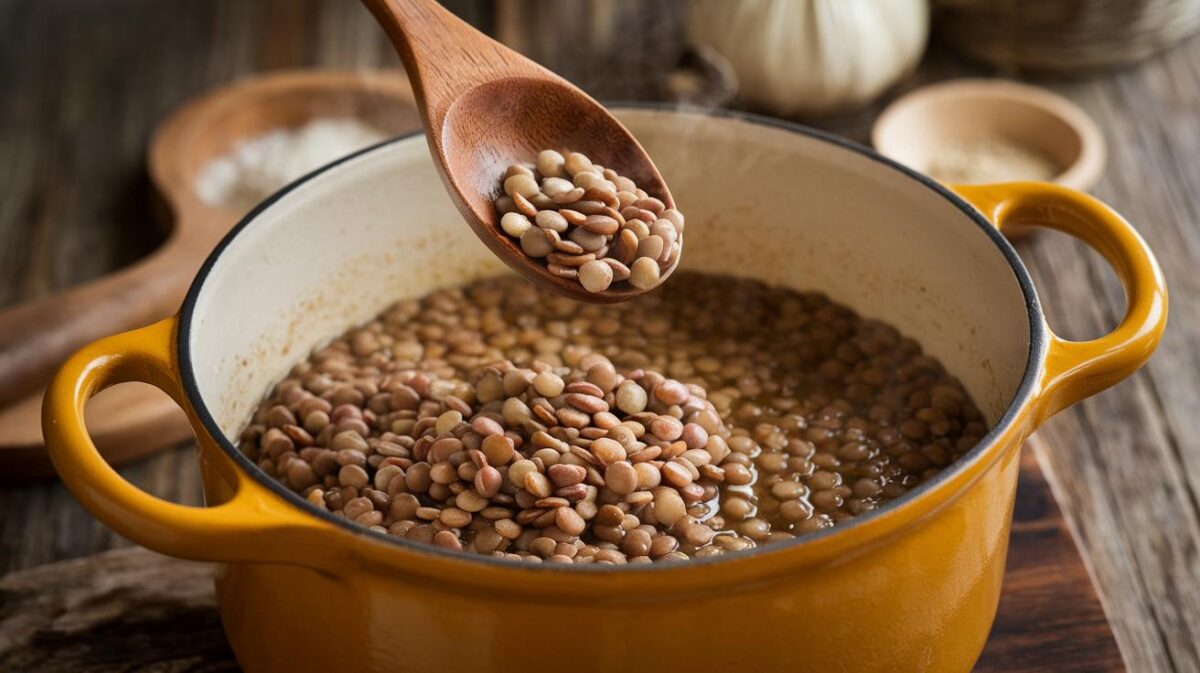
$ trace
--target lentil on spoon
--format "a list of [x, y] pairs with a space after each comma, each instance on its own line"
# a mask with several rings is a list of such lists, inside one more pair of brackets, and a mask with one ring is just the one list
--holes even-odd
[[502, 179], [503, 195], [496, 199], [502, 232], [519, 241], [522, 251], [531, 258], [544, 259], [548, 271], [563, 278], [576, 279], [589, 293], [600, 293], [623, 281], [641, 290], [653, 288], [681, 254], [685, 219], [680, 211], [666, 208], [664, 204], [612, 169], [594, 164], [587, 156], [574, 151], [565, 155], [550, 149], [540, 151], [533, 166], [509, 165]]

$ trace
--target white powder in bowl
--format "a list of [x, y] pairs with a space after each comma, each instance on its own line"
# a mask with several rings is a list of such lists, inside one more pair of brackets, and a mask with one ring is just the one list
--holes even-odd
[[1060, 167], [1044, 154], [1028, 147], [1002, 138], [978, 138], [951, 142], [938, 146], [925, 172], [941, 182], [967, 184], [1027, 180], [1050, 181], [1061, 172]]
[[362, 148], [383, 140], [387, 136], [377, 129], [355, 119], [324, 118], [315, 120], [295, 129], [277, 129], [260, 136], [238, 143], [231, 152], [208, 163], [200, 173], [194, 186], [197, 194], [208, 205], [243, 212], [247, 211], [285, 185], [319, 167]]

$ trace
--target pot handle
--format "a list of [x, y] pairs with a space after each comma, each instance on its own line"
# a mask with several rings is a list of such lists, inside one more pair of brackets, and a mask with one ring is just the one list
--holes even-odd
[[1087, 194], [1051, 183], [1019, 182], [991, 185], [955, 185], [951, 188], [1002, 230], [1016, 227], [1039, 226], [1055, 229], [1080, 239], [1106, 258], [1123, 284], [1127, 300], [1125, 316], [1114, 330], [1099, 338], [1081, 342], [1062, 339], [1047, 328], [1049, 339], [1046, 364], [1040, 383], [1038, 424], [1063, 409], [1128, 377], [1144, 364], [1160, 342], [1167, 318], [1167, 289], [1165, 280], [1157, 261], [1144, 240], [1124, 218], [1102, 202]]
[[[145, 547], [174, 556], [207, 561], [270, 561], [295, 563], [336, 546], [319, 543], [319, 537], [328, 532], [316, 519], [302, 513], [236, 468], [224, 453], [214, 448], [186, 403], [172, 347], [178, 319], [173, 317], [139, 329], [107, 337], [82, 348], [67, 360], [48, 386], [43, 404], [42, 425], [46, 447], [61, 478], [85, 508], [113, 530]], [[87, 432], [84, 421], [84, 404], [104, 387], [127, 381], [141, 381], [158, 387], [188, 411], [191, 424], [200, 437], [200, 458], [214, 467], [232, 494], [225, 502], [211, 507], [185, 506], [157, 498], [125, 480], [102, 457]]]

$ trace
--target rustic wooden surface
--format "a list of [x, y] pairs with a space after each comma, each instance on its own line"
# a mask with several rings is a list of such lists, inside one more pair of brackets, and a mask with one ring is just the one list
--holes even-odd
[[194, 673], [239, 670], [223, 633], [212, 584], [212, 569], [210, 565], [169, 558], [138, 547], [113, 551], [18, 572], [0, 579], [0, 670], [12, 673], [40, 671], [61, 673], [157, 670]]
[[[113, 551], [12, 573], [0, 579], [0, 669], [9, 673], [77, 671], [95, 673], [151, 669], [193, 673], [238, 670], [223, 635], [212, 590], [210, 565], [168, 558], [140, 548]], [[1052, 661], [1056, 673], [1111, 673], [1123, 670], [1121, 658], [1086, 570], [1032, 452], [1024, 454], [1005, 585], [997, 620], [975, 673], [1039, 673]]]
[[[176, 103], [206, 88], [259, 69], [300, 66], [375, 67], [396, 64], [390, 48], [366, 11], [350, 0], [197, 0], [193, 2], [44, 0], [36, 3], [0, 0], [0, 87], [0, 306], [31, 298], [131, 263], [161, 242], [142, 162], [150, 130]], [[1097, 119], [1110, 144], [1109, 168], [1095, 192], [1137, 225], [1161, 257], [1171, 288], [1171, 323], [1159, 352], [1139, 376], [1056, 417], [1033, 441], [1087, 558], [1130, 671], [1200, 671], [1200, 443], [1200, 392], [1200, 292], [1200, 234], [1200, 39], [1193, 39], [1163, 55], [1119, 71], [1076, 81], [1036, 80], [1072, 98]], [[92, 520], [56, 482], [0, 488], [0, 571], [20, 569], [128, 544]], [[1120, 286], [1103, 261], [1069, 239], [1051, 233], [1018, 246], [1038, 282], [1051, 325], [1067, 337], [1088, 338], [1115, 324], [1124, 304]], [[674, 19], [661, 30], [621, 30], [625, 57], [606, 67], [581, 64], [576, 53], [561, 69], [599, 98], [639, 98], [637, 62], [627, 54], [644, 51], [644, 62], [659, 62], [676, 41]], [[159, 495], [183, 502], [200, 502], [192, 449], [182, 447], [121, 470], [128, 479]], [[982, 72], [936, 49], [916, 80]], [[817, 123], [864, 140], [872, 111]], [[494, 27], [488, 3], [446, 2], [486, 30]]]

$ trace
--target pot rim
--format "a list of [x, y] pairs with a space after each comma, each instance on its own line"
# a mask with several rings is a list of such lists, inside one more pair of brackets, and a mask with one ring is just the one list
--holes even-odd
[[[320, 509], [263, 472], [223, 433], [202, 397], [197, 384], [190, 345], [193, 318], [198, 298], [215, 264], [229, 245], [274, 203], [324, 173], [363, 156], [403, 142], [413, 142], [424, 133], [418, 130], [375, 143], [324, 165], [286, 185], [249, 211], [217, 244], [197, 272], [181, 306], [175, 344], [183, 396], [214, 443], [250, 478], [299, 510], [356, 537], [389, 545], [394, 551], [488, 567], [494, 571], [513, 570], [562, 573], [606, 574], [611, 573], [663, 573], [719, 564], [727, 566], [844, 539], [881, 518], [903, 512], [950, 481], [981, 463], [1010, 431], [1036, 393], [1048, 341], [1048, 332], [1032, 278], [1010, 242], [979, 212], [942, 184], [855, 141], [798, 123], [736, 110], [702, 108], [697, 106], [646, 102], [608, 101], [604, 105], [613, 111], [630, 110], [701, 116], [756, 124], [805, 136], [863, 156], [936, 193], [956, 207], [991, 239], [1008, 263], [1023, 295], [1030, 327], [1029, 353], [1021, 381], [1004, 413], [973, 448], [941, 472], [881, 508], [853, 517], [849, 522], [790, 540], [731, 554], [691, 560], [685, 563], [608, 566], [559, 564], [532, 566], [526, 563], [492, 556], [459, 552], [376, 532]], [[851, 546], [861, 549], [893, 528], [885, 528]], [[956, 498], [970, 486], [965, 483], [944, 499]]]

